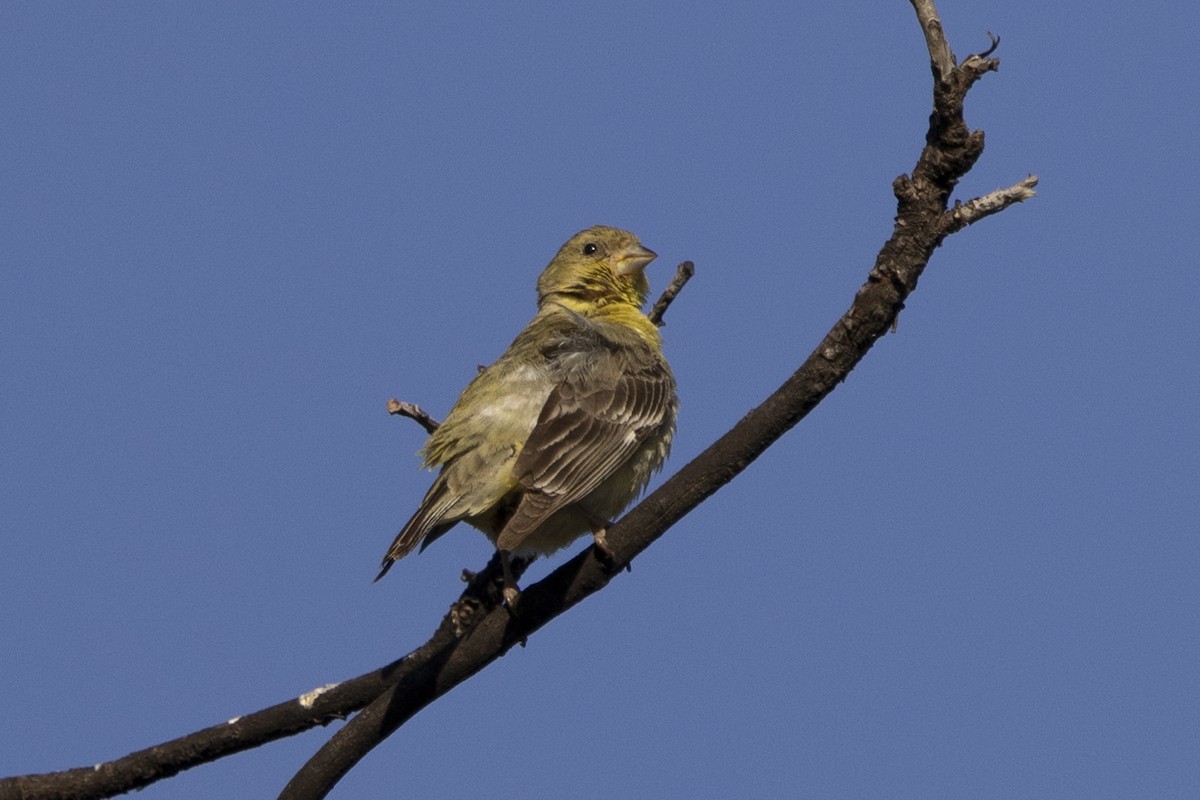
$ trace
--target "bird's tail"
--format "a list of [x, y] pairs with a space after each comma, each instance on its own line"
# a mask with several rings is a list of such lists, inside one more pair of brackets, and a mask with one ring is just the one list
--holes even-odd
[[374, 581], [380, 580], [388, 571], [394, 562], [406, 556], [420, 543], [422, 551], [425, 546], [445, 533], [457, 523], [457, 519], [446, 521], [444, 516], [458, 499], [448, 491], [444, 481], [437, 480], [426, 495], [417, 511], [396, 536], [381, 563], [381, 568]]

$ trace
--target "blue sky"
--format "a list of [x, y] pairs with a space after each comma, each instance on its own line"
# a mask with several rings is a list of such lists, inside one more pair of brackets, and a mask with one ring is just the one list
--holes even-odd
[[[592, 223], [629, 227], [661, 255], [648, 271], [657, 290], [683, 258], [698, 268], [663, 329], [683, 400], [671, 471], [697, 453], [790, 374], [847, 306], [891, 227], [891, 180], [914, 165], [930, 108], [927, 54], [909, 4], [527, 4], [521, 10], [472, 4], [8, 3], [0, 10], [0, 205], [0, 484], [3, 683], [0, 774], [46, 771], [104, 761], [380, 666], [423, 642], [459, 589], [458, 573], [487, 561], [487, 540], [460, 529], [371, 584], [380, 557], [429, 484], [416, 459], [421, 430], [384, 412], [392, 395], [443, 415], [479, 364], [493, 360], [534, 311], [534, 278], [564, 239]], [[952, 237], [936, 254], [898, 327], [814, 413], [729, 486], [674, 528], [610, 586], [416, 718], [351, 772], [332, 796], [805, 797], [1194, 797], [1200, 789], [1200, 570], [1196, 340], [1200, 337], [1195, 81], [1185, 62], [1200, 17], [1181, 5], [943, 1], [939, 8], [960, 57], [1000, 33], [1002, 67], [970, 95], [967, 120], [987, 133], [987, 152], [959, 189], [961, 200], [1038, 173], [1039, 197]], [[145, 790], [142, 797], [272, 796], [332, 731], [324, 728], [186, 773]]]

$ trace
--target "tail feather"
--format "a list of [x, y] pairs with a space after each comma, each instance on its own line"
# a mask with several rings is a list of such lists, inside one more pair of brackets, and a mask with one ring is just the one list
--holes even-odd
[[373, 581], [379, 581], [388, 571], [394, 563], [407, 555], [420, 543], [422, 550], [430, 543], [442, 535], [457, 523], [458, 519], [444, 520], [445, 516], [457, 498], [448, 492], [444, 482], [439, 479], [429, 490], [415, 514], [398, 533], [382, 561], [380, 571]]

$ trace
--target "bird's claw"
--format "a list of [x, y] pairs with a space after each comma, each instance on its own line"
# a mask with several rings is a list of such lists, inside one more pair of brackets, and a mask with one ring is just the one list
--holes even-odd
[[520, 596], [520, 590], [515, 580], [510, 562], [510, 554], [504, 550], [499, 550], [502, 570], [502, 603], [511, 613]]
[[[594, 547], [597, 558], [601, 561], [610, 572], [617, 571], [619, 565], [615, 554], [608, 543], [605, 535], [607, 527], [597, 529], [594, 533]], [[625, 563], [624, 569], [630, 572], [630, 565]]]

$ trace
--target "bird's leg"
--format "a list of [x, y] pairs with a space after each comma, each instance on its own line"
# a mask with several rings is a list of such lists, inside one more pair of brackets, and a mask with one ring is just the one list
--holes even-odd
[[[594, 544], [597, 555], [610, 570], [616, 566], [616, 558], [606, 539], [606, 533], [612, 522], [592, 514], [588, 509], [580, 504], [576, 506], [588, 521], [593, 534]], [[625, 570], [630, 571], [630, 564], [625, 564]]]
[[607, 525], [593, 529], [594, 545], [598, 553], [603, 556], [605, 560], [611, 564], [615, 558], [607, 542], [606, 535]]
[[500, 557], [503, 575], [503, 586], [502, 593], [504, 604], [510, 609], [512, 609], [520, 596], [520, 590], [514, 578], [510, 562], [510, 555], [508, 551], [504, 550], [499, 550]]

